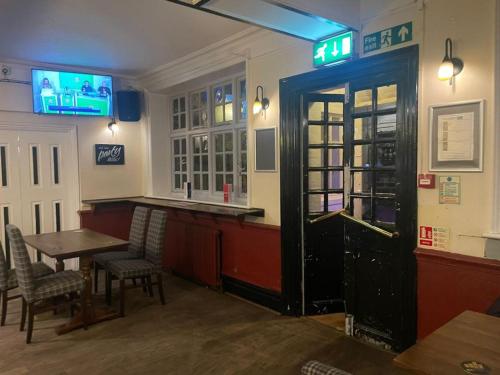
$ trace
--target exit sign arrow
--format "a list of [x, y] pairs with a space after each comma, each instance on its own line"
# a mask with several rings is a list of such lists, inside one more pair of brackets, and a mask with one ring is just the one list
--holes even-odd
[[400, 36], [401, 42], [405, 42], [406, 41], [406, 37], [409, 33], [409, 32], [408, 28], [404, 25], [403, 25], [398, 33], [399, 38]]

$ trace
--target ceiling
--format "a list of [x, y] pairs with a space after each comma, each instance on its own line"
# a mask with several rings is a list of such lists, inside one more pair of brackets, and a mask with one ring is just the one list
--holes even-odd
[[78, 66], [110, 71], [116, 74], [133, 75], [141, 74], [230, 36], [249, 27], [249, 25], [171, 3], [164, 0], [0, 0], [0, 59], [17, 60]]

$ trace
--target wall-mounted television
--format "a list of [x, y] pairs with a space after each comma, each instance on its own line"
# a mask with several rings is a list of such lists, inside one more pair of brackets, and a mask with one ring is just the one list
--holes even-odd
[[113, 117], [113, 96], [112, 77], [110, 76], [85, 73], [79, 73], [36, 69], [32, 69], [33, 107], [33, 112], [37, 114], [62, 115], [97, 116]]

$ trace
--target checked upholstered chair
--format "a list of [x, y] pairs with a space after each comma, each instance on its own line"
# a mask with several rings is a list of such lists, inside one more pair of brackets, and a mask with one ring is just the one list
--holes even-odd
[[351, 373], [346, 372], [337, 368], [333, 367], [317, 361], [310, 361], [304, 365], [301, 370], [301, 375], [351, 375]]
[[150, 213], [150, 209], [145, 207], [139, 206], [135, 208], [130, 229], [128, 250], [124, 251], [107, 252], [95, 255], [93, 258], [94, 264], [94, 292], [97, 293], [98, 289], [98, 281], [99, 269], [106, 268], [108, 262], [110, 261], [128, 259], [139, 259], [144, 257], [144, 241], [147, 221]]
[[[0, 245], [0, 287], [1, 311], [0, 326], [4, 326], [6, 318], [8, 301], [21, 297], [21, 295], [8, 296], [9, 292], [10, 291], [18, 287], [16, 273], [14, 269], [8, 269], [8, 268], [1, 242]], [[42, 262], [37, 262], [32, 264], [34, 279], [54, 273], [54, 271], [47, 265]]]
[[[80, 293], [81, 304], [80, 304], [82, 315], [86, 318], [86, 305], [83, 298], [84, 298], [85, 281], [78, 272], [72, 271], [64, 271], [37, 278], [34, 277], [34, 270], [21, 231], [15, 226], [10, 224], [6, 226], [7, 235], [10, 241], [14, 259], [16, 276], [21, 293], [23, 298], [20, 329], [24, 330], [26, 315], [27, 312], [28, 316], [28, 326], [26, 342], [29, 344], [31, 342], [33, 327], [34, 315], [42, 312], [54, 310], [55, 306], [41, 305], [40, 303], [48, 300], [50, 301], [59, 296], [72, 296], [77, 293]], [[73, 307], [74, 301], [70, 300], [69, 302]], [[84, 328], [86, 329], [85, 318], [84, 319]]]
[[[123, 260], [109, 261], [106, 268], [107, 272], [106, 290], [107, 300], [110, 301], [109, 297], [111, 293], [111, 284], [113, 276], [120, 280], [120, 315], [124, 317], [125, 289], [139, 287], [136, 285], [125, 286], [125, 279], [135, 279], [139, 278], [147, 280], [147, 284], [150, 296], [153, 297], [152, 285], [158, 285], [158, 290], [163, 306], [165, 302], [163, 291], [162, 270], [162, 261], [166, 228], [166, 223], [167, 215], [165, 211], [153, 210], [149, 222], [145, 245], [145, 259], [127, 259]], [[155, 274], [157, 277], [157, 282], [153, 284], [151, 279]]]

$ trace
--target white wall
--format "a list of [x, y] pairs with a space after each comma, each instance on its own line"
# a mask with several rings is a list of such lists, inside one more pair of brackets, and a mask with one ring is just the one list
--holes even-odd
[[[120, 131], [113, 137], [107, 129], [109, 118], [95, 118], [63, 116], [50, 116], [36, 115], [32, 113], [32, 99], [31, 86], [8, 83], [0, 83], [0, 122], [39, 124], [48, 124], [55, 127], [59, 125], [72, 125], [77, 127], [80, 188], [80, 199], [111, 198], [115, 197], [138, 196], [143, 195], [143, 164], [142, 123], [119, 123]], [[113, 143], [125, 145], [125, 166], [95, 166], [94, 147], [95, 143]], [[12, 69], [12, 73], [8, 78], [22, 80], [31, 80], [31, 67], [20, 63], [7, 63]], [[115, 84], [119, 87], [120, 81], [115, 79]]]

